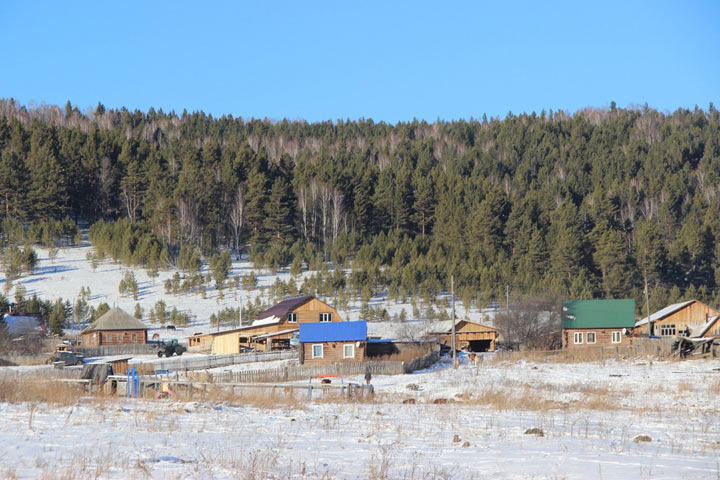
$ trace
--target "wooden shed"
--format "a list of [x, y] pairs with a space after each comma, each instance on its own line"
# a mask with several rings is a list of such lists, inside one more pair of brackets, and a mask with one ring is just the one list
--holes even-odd
[[[460, 320], [456, 320], [455, 331], [456, 329], [456, 349], [478, 352], [494, 351], [496, 347], [496, 342], [498, 335], [498, 330], [493, 327], [475, 322], [465, 319]], [[428, 331], [429, 336], [436, 336], [441, 344], [451, 347], [452, 341], [452, 321], [441, 321], [435, 323]]]
[[633, 333], [637, 335], [653, 335], [661, 337], [674, 337], [679, 334], [684, 333], [689, 329], [691, 336], [707, 326], [708, 322], [714, 322], [707, 330], [709, 336], [720, 336], [720, 331], [716, 324], [719, 311], [697, 300], [691, 300], [670, 305], [642, 319], [635, 323]]
[[563, 348], [589, 348], [605, 346], [619, 346], [626, 342], [626, 334], [633, 328], [635, 317], [635, 301], [631, 299], [618, 299], [616, 300], [568, 300], [563, 303], [562, 312], [562, 342]]
[[137, 319], [118, 308], [113, 308], [104, 314], [83, 331], [81, 333], [83, 347], [108, 345], [147, 344], [147, 329], [149, 328]]
[[354, 322], [322, 323], [305, 323], [300, 325], [299, 344], [299, 363], [304, 364], [325, 364], [343, 362], [356, 362], [365, 360], [367, 340], [367, 324], [364, 320]]

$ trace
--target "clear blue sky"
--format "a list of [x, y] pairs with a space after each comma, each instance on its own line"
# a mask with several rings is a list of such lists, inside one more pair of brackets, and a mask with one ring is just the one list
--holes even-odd
[[68, 100], [83, 110], [100, 102], [111, 108], [183, 110], [257, 118], [323, 120], [370, 118], [391, 123], [416, 118], [427, 120], [495, 116], [546, 109], [575, 111], [587, 106], [647, 104], [661, 110], [720, 104], [720, 1], [576, 1], [560, 2], [518, 1], [479, 2], [365, 1], [289, 2], [73, 1], [4, 1], [0, 2], [0, 97], [62, 105]]

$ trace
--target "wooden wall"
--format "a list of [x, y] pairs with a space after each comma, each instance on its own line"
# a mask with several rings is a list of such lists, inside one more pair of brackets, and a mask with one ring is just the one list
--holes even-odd
[[[314, 298], [290, 312], [295, 314], [296, 312], [298, 323], [319, 323], [320, 313], [332, 313], [332, 322], [341, 322], [342, 319], [336, 310], [331, 306], [315, 298]], [[287, 317], [281, 321], [287, 324]]]
[[[629, 345], [629, 338], [622, 333], [622, 328], [612, 328], [608, 329], [563, 329], [562, 340], [563, 348], [567, 348], [571, 349], [576, 348], [591, 348], [601, 346], [618, 346]], [[583, 336], [583, 344], [574, 344], [574, 332], [581, 332]], [[587, 344], [587, 332], [595, 332], [596, 340], [594, 344]], [[620, 332], [620, 343], [612, 343], [612, 332]]]
[[[690, 326], [693, 331], [697, 332], [701, 326], [705, 324], [709, 317], [720, 315], [720, 312], [699, 301], [695, 302], [658, 321], [653, 322], [653, 334], [661, 337], [661, 325], [675, 325], [676, 334]], [[648, 335], [648, 324], [636, 328], [635, 333]]]
[[[361, 341], [357, 347], [357, 341], [351, 341], [339, 342], [325, 342], [301, 343], [302, 350], [302, 354], [301, 358], [305, 364], [312, 365], [363, 361], [365, 358], [366, 342]], [[355, 345], [355, 357], [351, 359], [347, 358], [343, 358], [343, 345], [350, 344]], [[318, 344], [323, 344], [323, 358], [312, 358], [312, 346]]]
[[[83, 334], [82, 337], [83, 346], [119, 345], [132, 344], [147, 344], [147, 330], [118, 330], [116, 331], [95, 331]], [[133, 335], [135, 335], [135, 339], [133, 339]]]

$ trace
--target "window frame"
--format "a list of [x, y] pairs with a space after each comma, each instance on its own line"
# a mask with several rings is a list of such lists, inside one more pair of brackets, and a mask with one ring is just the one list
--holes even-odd
[[573, 340], [573, 344], [578, 345], [583, 344], [583, 332], [573, 332], [574, 335]]
[[[333, 316], [332, 312], [321, 312], [319, 315], [319, 322], [322, 323], [331, 323], [333, 320]], [[323, 319], [326, 318], [328, 319]]]
[[291, 312], [292, 313], [288, 313], [287, 320], [288, 323], [298, 323], [297, 317], [297, 313]]
[[[664, 325], [660, 325], [660, 336], [675, 336], [677, 333], [677, 329], [675, 324], [662, 324]], [[664, 333], [667, 332], [669, 333]]]
[[[312, 357], [313, 359], [318, 358], [324, 358], [324, 348], [323, 344], [312, 344], [311, 353], [312, 353]], [[315, 352], [316, 347], [320, 347], [320, 355], [316, 355], [316, 350]]]
[[[597, 336], [596, 332], [592, 331], [594, 332], [586, 332], [586, 342], [588, 345], [597, 343]], [[591, 336], [592, 334], [592, 341], [590, 341]]]
[[[347, 344], [343, 344], [343, 359], [354, 359], [355, 357], [355, 345], [350, 343], [345, 343]], [[350, 356], [346, 355], [346, 350], [349, 346], [350, 347], [352, 351], [352, 355]]]
[[611, 334], [611, 343], [616, 344], [620, 344], [622, 336], [620, 331], [613, 331]]

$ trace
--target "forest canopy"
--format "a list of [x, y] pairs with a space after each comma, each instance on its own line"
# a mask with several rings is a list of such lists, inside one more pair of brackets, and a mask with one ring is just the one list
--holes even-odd
[[352, 269], [348, 283], [352, 288], [388, 291], [390, 296], [421, 295], [430, 297], [446, 289], [452, 274], [460, 297], [483, 304], [504, 295], [505, 289], [528, 295], [547, 291], [578, 298], [635, 297], [641, 307], [645, 283], [649, 288], [653, 309], [682, 298], [698, 298], [720, 305], [720, 113], [712, 106], [665, 113], [646, 107], [587, 109], [571, 114], [561, 111], [433, 123], [416, 120], [393, 125], [365, 120], [312, 123], [219, 117], [193, 112], [107, 110], [102, 104], [83, 113], [71, 105], [28, 108], [11, 100], [0, 100], [0, 215], [4, 225], [73, 220], [101, 224], [93, 230], [94, 238], [126, 235], [130, 244], [116, 255], [138, 263], [176, 261], [183, 246], [207, 256], [220, 251], [247, 251], [259, 266], [317, 265], [326, 260]]

